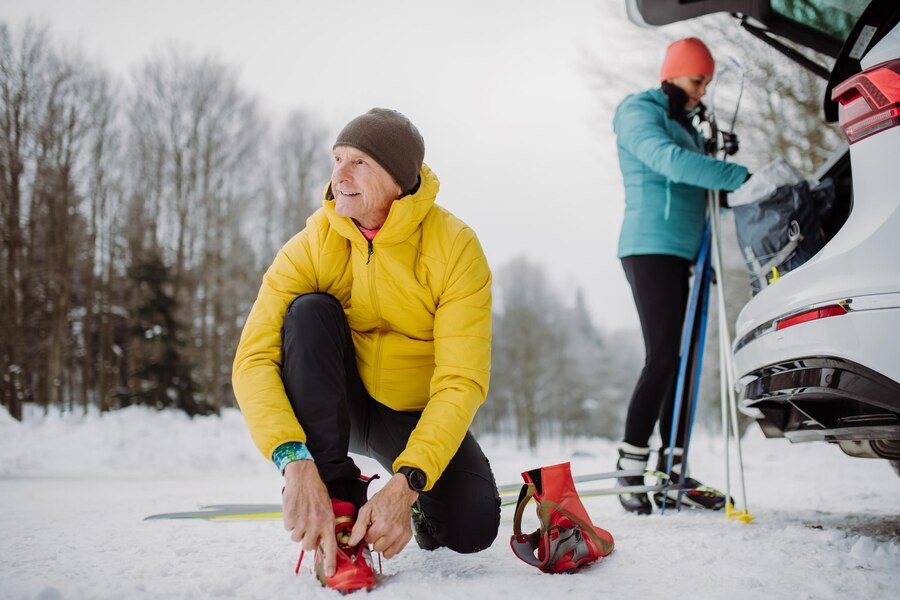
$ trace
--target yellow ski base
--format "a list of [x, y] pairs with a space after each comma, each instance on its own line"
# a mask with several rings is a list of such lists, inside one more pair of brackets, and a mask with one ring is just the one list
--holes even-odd
[[[266, 513], [252, 513], [240, 514], [218, 515], [214, 515], [204, 518], [220, 520], [221, 519], [278, 519], [282, 517], [282, 512], [268, 512]], [[197, 517], [201, 519], [205, 517]]]

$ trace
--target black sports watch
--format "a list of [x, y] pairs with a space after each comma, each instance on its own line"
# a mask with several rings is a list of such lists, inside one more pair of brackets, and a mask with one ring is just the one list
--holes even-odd
[[399, 468], [397, 472], [404, 475], [411, 490], [418, 492], [422, 492], [427, 483], [427, 479], [425, 473], [420, 469], [414, 467], [404, 466]]

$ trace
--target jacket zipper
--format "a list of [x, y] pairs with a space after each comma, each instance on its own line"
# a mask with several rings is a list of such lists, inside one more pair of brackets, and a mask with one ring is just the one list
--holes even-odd
[[[373, 366], [374, 381], [372, 393], [377, 394], [380, 387], [380, 365], [382, 358], [383, 335], [378, 335], [374, 361]], [[371, 265], [369, 275], [369, 283], [370, 295], [372, 299], [372, 304], [375, 308], [376, 316], [382, 320], [375, 283], [375, 265]], [[367, 240], [368, 244], [367, 265], [371, 264], [371, 259], [374, 253], [373, 240]]]

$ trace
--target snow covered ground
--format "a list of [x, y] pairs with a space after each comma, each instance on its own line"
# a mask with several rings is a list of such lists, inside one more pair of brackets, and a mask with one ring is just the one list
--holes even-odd
[[[220, 418], [189, 419], [182, 414], [133, 408], [106, 415], [31, 415], [19, 424], [0, 409], [0, 599], [161, 598], [334, 599], [337, 593], [322, 588], [309, 572], [293, 575], [299, 548], [291, 543], [280, 521], [143, 521], [148, 514], [195, 509], [206, 504], [279, 502], [281, 476], [254, 450], [239, 412], [230, 409]], [[590, 498], [584, 502], [595, 523], [613, 532], [618, 547], [610, 557], [573, 575], [545, 575], [517, 560], [507, 545], [512, 528], [512, 508], [504, 508], [500, 532], [492, 548], [475, 555], [420, 551], [412, 542], [398, 557], [383, 562], [382, 583], [370, 595], [393, 599], [515, 598], [519, 600], [674, 597], [742, 599], [769, 598], [889, 598], [900, 588], [900, 480], [885, 461], [846, 458], [836, 447], [823, 444], [791, 445], [781, 440], [765, 440], [754, 426], [743, 440], [750, 511], [757, 519], [750, 525], [728, 522], [722, 514], [687, 512], [641, 517], [625, 514], [614, 498]], [[519, 481], [522, 470], [569, 460], [574, 474], [609, 470], [614, 462], [614, 443], [601, 439], [543, 446], [539, 455], [522, 450], [506, 439], [481, 439], [501, 484]], [[698, 434], [692, 450], [693, 473], [710, 484], [723, 486], [720, 440]], [[362, 461], [371, 473], [375, 463]]]

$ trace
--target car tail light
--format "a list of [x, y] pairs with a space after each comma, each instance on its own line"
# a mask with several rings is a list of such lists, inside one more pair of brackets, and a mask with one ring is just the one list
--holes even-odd
[[802, 323], [824, 318], [843, 315], [847, 313], [847, 309], [843, 306], [838, 304], [816, 308], [799, 313], [778, 321], [776, 326], [776, 330], [781, 330]]
[[853, 76], [834, 88], [831, 99], [838, 103], [839, 123], [850, 145], [886, 129], [900, 125], [900, 58], [882, 63]]

